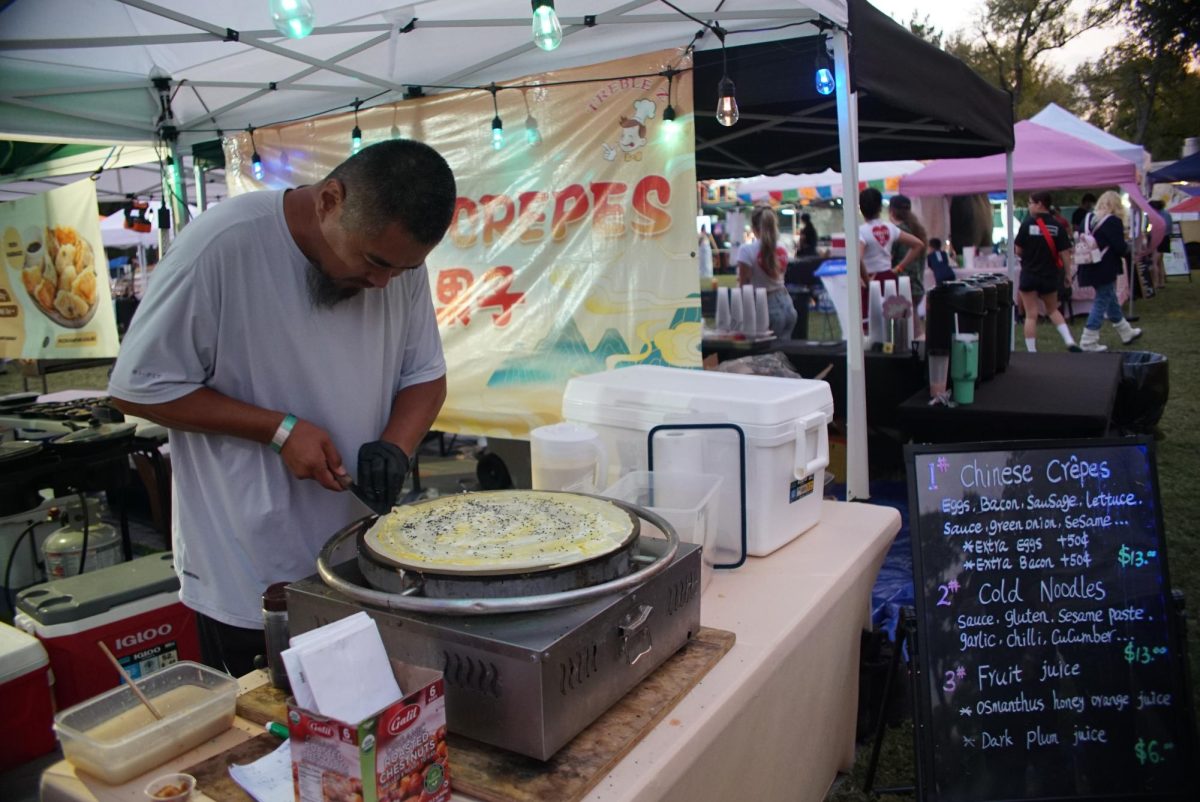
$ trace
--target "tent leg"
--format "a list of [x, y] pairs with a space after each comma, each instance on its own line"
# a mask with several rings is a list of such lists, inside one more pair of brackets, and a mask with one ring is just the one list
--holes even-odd
[[843, 224], [846, 235], [847, 301], [849, 331], [843, 332], [847, 345], [847, 500], [864, 500], [870, 498], [866, 406], [865, 399], [866, 389], [861, 321], [862, 317], [860, 290], [856, 200], [858, 196], [858, 138], [857, 95], [852, 92], [848, 66], [848, 37], [844, 30], [834, 30], [831, 35], [834, 56], [840, 163], [843, 186]]
[[[1014, 178], [1014, 164], [1013, 151], [1009, 149], [1006, 153], [1006, 261], [1008, 277], [1015, 288], [1018, 282], [1015, 251], [1014, 222], [1015, 207]], [[1017, 305], [1012, 304], [1010, 314], [1013, 319], [1010, 326], [1010, 352], [1015, 349], [1017, 327], [1015, 326]]]

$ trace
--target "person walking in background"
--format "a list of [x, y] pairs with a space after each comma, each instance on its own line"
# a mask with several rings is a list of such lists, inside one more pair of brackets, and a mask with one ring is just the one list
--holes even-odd
[[940, 238], [930, 238], [929, 243], [929, 252], [927, 258], [927, 263], [934, 276], [937, 286], [949, 281], [954, 281], [956, 276], [950, 262], [948, 254], [942, 250], [943, 243]]
[[1038, 191], [1031, 194], [1028, 205], [1029, 214], [1022, 223], [1014, 242], [1016, 254], [1020, 261], [1019, 294], [1024, 312], [1024, 336], [1028, 352], [1036, 352], [1036, 329], [1039, 312], [1038, 300], [1044, 305], [1048, 316], [1070, 351], [1080, 351], [1058, 306], [1058, 294], [1068, 272], [1073, 244], [1065, 225], [1051, 213], [1052, 197], [1048, 191]]
[[714, 277], [713, 258], [715, 250], [715, 243], [707, 225], [702, 225], [699, 232], [698, 250], [699, 270], [701, 281], [709, 281]]
[[748, 285], [765, 289], [767, 293], [769, 328], [779, 339], [789, 339], [799, 316], [783, 281], [788, 259], [786, 251], [779, 243], [778, 221], [774, 211], [768, 207], [757, 207], [751, 216], [751, 228], [754, 239], [742, 246], [737, 255], [738, 287]]
[[1095, 207], [1097, 200], [1096, 196], [1089, 192], [1084, 194], [1081, 199], [1080, 204], [1072, 214], [1071, 222], [1073, 231], [1079, 231], [1082, 229], [1084, 220], [1087, 215], [1092, 212]]
[[[877, 189], [869, 187], [859, 193], [859, 208], [865, 220], [859, 227], [858, 235], [861, 249], [860, 272], [863, 316], [869, 315], [869, 294], [867, 286], [871, 280], [882, 281], [895, 280], [898, 272], [904, 272], [925, 246], [925, 242], [913, 234], [901, 231], [895, 224], [881, 220], [882, 206], [882, 193]], [[898, 243], [907, 246], [908, 250], [898, 262], [893, 262], [892, 253]]]
[[807, 213], [801, 213], [800, 218], [802, 225], [797, 242], [795, 253], [796, 257], [809, 256], [813, 256], [817, 255], [818, 233], [811, 221], [811, 216]]
[[[1095, 288], [1095, 298], [1079, 343], [1083, 351], [1103, 352], [1107, 348], [1099, 343], [1100, 330], [1105, 318], [1112, 322], [1124, 344], [1129, 344], [1142, 335], [1142, 329], [1132, 327], [1122, 314], [1116, 295], [1116, 282], [1123, 269], [1123, 259], [1128, 250], [1125, 237], [1125, 210], [1118, 194], [1113, 191], [1107, 191], [1101, 195], [1094, 212], [1087, 213], [1079, 231], [1077, 250], [1081, 260], [1078, 266], [1078, 280], [1081, 287], [1090, 286]], [[1082, 261], [1093, 240], [1100, 260], [1086, 263]]]
[[[901, 231], [911, 234], [921, 241], [922, 245], [916, 249], [916, 256], [910, 260], [905, 260], [911, 247], [901, 242], [896, 245], [892, 254], [893, 270], [899, 275], [909, 276], [910, 281], [913, 310], [914, 337], [918, 339], [923, 337], [923, 327], [921, 319], [917, 313], [924, 295], [925, 243], [928, 239], [926, 231], [920, 221], [912, 211], [911, 200], [906, 196], [899, 194], [893, 197], [889, 203], [889, 218]], [[903, 269], [898, 268], [901, 262], [906, 262], [907, 267]]]
[[1166, 227], [1166, 233], [1153, 256], [1152, 281], [1155, 289], [1166, 288], [1166, 278], [1164, 262], [1164, 254], [1170, 254], [1170, 242], [1172, 234], [1173, 222], [1172, 216], [1165, 209], [1165, 205], [1163, 201], [1156, 199], [1150, 201], [1150, 206], [1162, 217]]

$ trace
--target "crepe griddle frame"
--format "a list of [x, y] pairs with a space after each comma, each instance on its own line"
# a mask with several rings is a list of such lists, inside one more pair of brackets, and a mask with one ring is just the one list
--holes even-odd
[[[380, 554], [372, 549], [366, 541], [367, 527], [362, 527], [356, 537], [358, 564], [363, 576], [373, 588], [391, 593], [451, 599], [500, 598], [541, 595], [574, 590], [603, 583], [626, 576], [633, 572], [640, 533], [640, 518], [624, 506], [593, 496], [556, 491], [535, 491], [569, 496], [580, 496], [608, 503], [628, 516], [631, 522], [630, 532], [622, 542], [604, 553], [576, 561], [520, 570], [474, 567], [451, 568], [435, 571]], [[514, 491], [487, 491], [476, 495], [510, 494]], [[448, 497], [417, 502], [413, 506], [436, 503]]]

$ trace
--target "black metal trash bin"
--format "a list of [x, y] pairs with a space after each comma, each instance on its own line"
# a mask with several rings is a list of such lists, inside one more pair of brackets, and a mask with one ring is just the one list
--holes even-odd
[[1168, 398], [1169, 385], [1168, 376], [1168, 361], [1165, 355], [1151, 352], [1135, 351], [1122, 352], [1123, 360], [1122, 378], [1119, 385], [1112, 418], [1113, 427], [1124, 432], [1152, 434], [1165, 409]]

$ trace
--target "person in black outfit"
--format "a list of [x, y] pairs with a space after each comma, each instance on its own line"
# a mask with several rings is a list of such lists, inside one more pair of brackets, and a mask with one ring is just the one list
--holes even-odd
[[795, 253], [796, 257], [809, 256], [815, 256], [817, 253], [818, 236], [817, 231], [811, 221], [811, 216], [807, 213], [801, 213], [800, 218], [802, 226], [798, 239]]
[[1080, 231], [1086, 215], [1092, 212], [1096, 204], [1097, 200], [1096, 196], [1089, 192], [1084, 194], [1081, 199], [1080, 204], [1073, 213], [1071, 221], [1073, 231]]
[[1039, 299], [1044, 306], [1048, 316], [1070, 351], [1080, 351], [1058, 306], [1058, 290], [1065, 284], [1071, 263], [1072, 240], [1066, 226], [1051, 213], [1052, 197], [1048, 191], [1038, 191], [1031, 194], [1028, 206], [1029, 214], [1022, 223], [1014, 243], [1017, 256], [1020, 261], [1019, 295], [1025, 315], [1024, 334], [1028, 352], [1036, 352], [1036, 328], [1039, 312]]
[[1099, 343], [1100, 331], [1105, 318], [1112, 322], [1124, 344], [1129, 344], [1143, 333], [1141, 329], [1132, 327], [1122, 314], [1116, 295], [1116, 281], [1123, 268], [1123, 258], [1127, 252], [1124, 227], [1125, 211], [1119, 195], [1112, 190], [1101, 195], [1094, 212], [1085, 216], [1081, 231], [1090, 232], [1102, 252], [1101, 262], [1079, 265], [1079, 285], [1095, 287], [1095, 298], [1079, 345], [1084, 351], [1099, 352], [1108, 349]]

